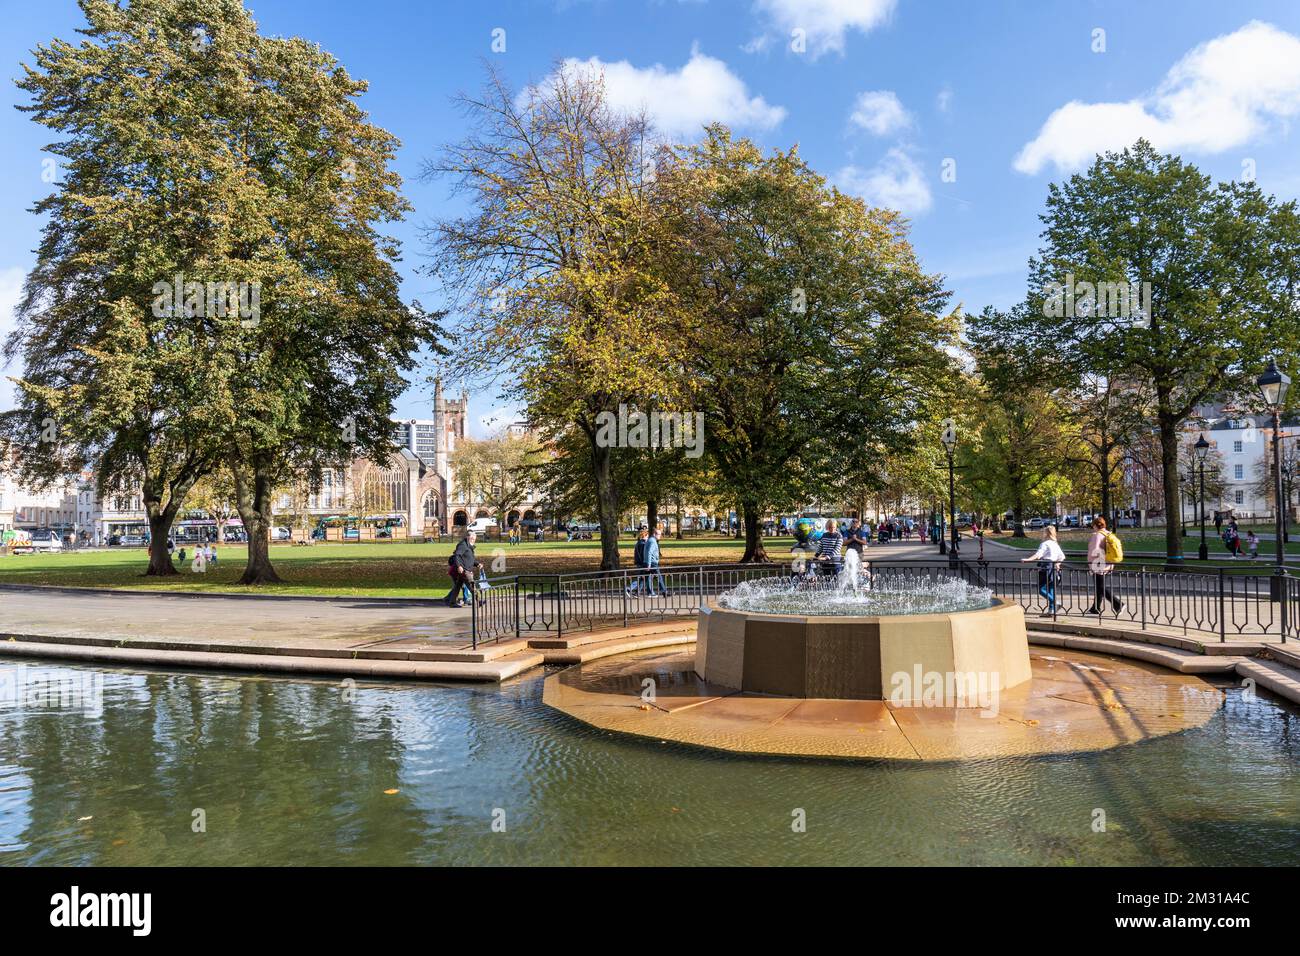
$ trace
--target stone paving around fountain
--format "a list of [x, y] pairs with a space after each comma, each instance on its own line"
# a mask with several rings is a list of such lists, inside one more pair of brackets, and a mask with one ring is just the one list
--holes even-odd
[[985, 700], [986, 707], [910, 706], [867, 700], [809, 700], [742, 693], [710, 684], [695, 675], [692, 649], [640, 652], [575, 667], [547, 679], [543, 702], [585, 723], [610, 731], [741, 753], [916, 760], [944, 760], [1086, 752], [1130, 744], [1204, 725], [1224, 703], [1224, 692], [1199, 676], [1171, 672], [1153, 664], [1072, 650], [1038, 647], [1031, 649], [1032, 681]]

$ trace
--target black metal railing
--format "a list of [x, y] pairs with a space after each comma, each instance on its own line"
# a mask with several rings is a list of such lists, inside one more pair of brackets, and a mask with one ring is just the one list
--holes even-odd
[[[877, 583], [887, 580], [929, 581], [955, 576], [1023, 606], [1028, 614], [1051, 620], [1072, 619], [1114, 621], [1139, 628], [1168, 627], [1225, 641], [1230, 637], [1277, 637], [1283, 642], [1300, 638], [1300, 626], [1295, 609], [1300, 606], [1300, 578], [1216, 570], [1169, 571], [1162, 566], [1122, 566], [1099, 578], [1086, 568], [1067, 563], [1052, 573], [1027, 563], [965, 560], [953, 565], [945, 561], [874, 561], [865, 561]], [[777, 577], [801, 578], [789, 564], [716, 564], [549, 575], [520, 575], [492, 578], [479, 585], [471, 616], [473, 644], [542, 633], [555, 635], [696, 614], [702, 605], [743, 581]]]

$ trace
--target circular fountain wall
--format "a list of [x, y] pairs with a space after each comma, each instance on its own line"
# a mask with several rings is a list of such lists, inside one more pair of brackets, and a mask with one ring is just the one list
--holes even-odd
[[957, 579], [878, 581], [867, 589], [811, 588], [788, 580], [751, 581], [719, 596], [718, 605], [701, 608], [694, 666], [697, 674], [711, 683], [748, 692], [806, 698], [873, 699], [902, 703], [927, 699], [938, 691], [947, 705], [962, 705], [967, 691], [1006, 690], [1031, 679], [1028, 645], [1022, 608]]

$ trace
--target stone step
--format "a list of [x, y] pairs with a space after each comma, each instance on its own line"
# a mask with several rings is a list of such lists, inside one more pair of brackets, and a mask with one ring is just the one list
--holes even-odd
[[1275, 645], [1270, 645], [1263, 656], [1276, 660], [1291, 667], [1300, 668], [1300, 644], [1288, 642], [1287, 644]]
[[1143, 643], [1133, 640], [1120, 640], [1055, 633], [1046, 634], [1032, 630], [1028, 633], [1029, 643], [1114, 655], [1154, 663], [1182, 673], [1195, 674], [1230, 674], [1235, 672], [1237, 663], [1247, 658], [1222, 655], [1213, 656]]
[[1296, 704], [1300, 704], [1300, 672], [1292, 668], [1273, 661], [1261, 660], [1247, 660], [1240, 663], [1236, 669], [1239, 676], [1252, 679], [1260, 686]]
[[538, 649], [552, 650], [569, 649], [607, 642], [616, 639], [629, 636], [688, 633], [694, 637], [697, 622], [693, 618], [682, 620], [668, 621], [592, 631], [573, 632], [558, 636], [551, 635], [529, 638], [527, 642], [529, 646]]
[[476, 649], [451, 643], [445, 647], [372, 645], [359, 647], [340, 644], [336, 646], [232, 643], [158, 638], [110, 638], [80, 635], [3, 634], [0, 638], [6, 641], [98, 647], [120, 647], [154, 651], [176, 651], [369, 660], [449, 662], [455, 661], [477, 663], [492, 661], [527, 648], [527, 641], [513, 639], [499, 643], [481, 645]]
[[557, 648], [543, 651], [547, 665], [567, 665], [580, 664], [612, 655], [650, 648], [677, 646], [695, 644], [696, 636], [693, 629], [688, 633], [665, 633], [636, 636], [628, 636], [573, 648]]
[[543, 654], [530, 650], [519, 650], [490, 661], [438, 661], [357, 659], [322, 656], [258, 654], [183, 650], [166, 650], [65, 643], [41, 643], [33, 641], [0, 641], [0, 656], [44, 659], [88, 661], [126, 666], [145, 666], [165, 668], [190, 668], [307, 675], [329, 675], [343, 677], [427, 680], [500, 681], [545, 663]]
[[1053, 621], [1049, 619], [1037, 620], [1027, 615], [1026, 626], [1032, 630], [1122, 640], [1137, 640], [1143, 643], [1158, 644], [1198, 654], [1238, 656], [1252, 656], [1260, 652], [1264, 647], [1274, 645], [1251, 641], [1233, 640], [1222, 642], [1212, 639], [1201, 639], [1166, 633], [1156, 630], [1136, 630], [1103, 622], [1093, 623], [1064, 619]]

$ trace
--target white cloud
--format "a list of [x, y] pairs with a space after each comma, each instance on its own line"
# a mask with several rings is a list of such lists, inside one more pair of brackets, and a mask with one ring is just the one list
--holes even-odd
[[689, 60], [680, 69], [670, 70], [659, 64], [643, 68], [635, 67], [626, 60], [608, 63], [594, 57], [584, 61], [569, 59], [565, 64], [603, 71], [608, 99], [612, 107], [624, 112], [646, 111], [660, 131], [671, 137], [697, 137], [707, 123], [721, 122], [733, 127], [766, 130], [777, 126], [786, 116], [785, 108], [767, 103], [762, 96], [751, 96], [743, 80], [731, 71], [724, 62], [693, 49]]
[[940, 113], [947, 114], [951, 109], [953, 97], [953, 92], [950, 86], [945, 85], [939, 92], [936, 97], [936, 107]]
[[[25, 272], [21, 267], [12, 267], [0, 270], [0, 348], [16, 326], [14, 312], [20, 299]], [[7, 366], [3, 364], [3, 357], [0, 355], [0, 411], [11, 409], [15, 404], [15, 388], [6, 376], [18, 374], [18, 360]]]
[[932, 204], [932, 194], [928, 183], [914, 160], [902, 150], [896, 148], [890, 150], [880, 162], [870, 169], [850, 165], [842, 168], [834, 177], [835, 184], [842, 190], [861, 197], [872, 205], [895, 209], [908, 215], [920, 214], [929, 210]]
[[755, 7], [767, 22], [768, 28], [781, 34], [784, 41], [788, 44], [795, 29], [804, 31], [808, 52], [815, 58], [827, 52], [843, 53], [846, 33], [851, 29], [866, 33], [887, 19], [896, 5], [896, 0], [756, 0]]
[[1155, 92], [1128, 101], [1093, 103], [1072, 101], [1052, 112], [1035, 138], [1023, 147], [1012, 164], [1017, 171], [1034, 175], [1051, 163], [1059, 171], [1071, 171], [1087, 165], [1098, 152], [1121, 149], [1143, 136], [1161, 151], [1188, 150], [1214, 154], [1240, 146], [1269, 129], [1272, 124], [1300, 113], [1300, 38], [1256, 20], [1236, 31], [1208, 41], [1187, 53], [1168, 72]]
[[470, 437], [482, 440], [499, 436], [507, 427], [521, 419], [521, 414], [516, 407], [509, 405], [500, 405], [471, 418]]
[[912, 118], [893, 91], [865, 91], [857, 97], [850, 119], [853, 124], [878, 136], [884, 136], [911, 126]]

